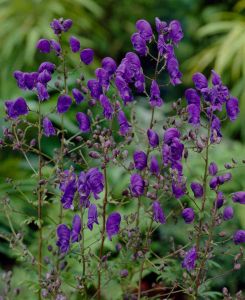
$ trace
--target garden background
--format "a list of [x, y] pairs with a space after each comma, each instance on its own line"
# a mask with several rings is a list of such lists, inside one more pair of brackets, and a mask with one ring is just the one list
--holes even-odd
[[[53, 18], [65, 17], [74, 20], [73, 33], [80, 39], [82, 48], [90, 47], [95, 50], [96, 59], [91, 68], [91, 78], [93, 69], [98, 66], [101, 59], [106, 56], [111, 56], [119, 63], [126, 51], [131, 51], [132, 47], [129, 36], [135, 31], [135, 22], [142, 18], [153, 24], [155, 16], [167, 21], [177, 18], [183, 26], [184, 38], [177, 50], [177, 56], [180, 63], [180, 70], [184, 73], [183, 84], [174, 89], [170, 87], [162, 91], [166, 104], [166, 114], [170, 108], [170, 103], [182, 97], [186, 88], [192, 86], [191, 75], [198, 70], [208, 76], [211, 69], [215, 69], [222, 77], [224, 83], [231, 88], [231, 93], [239, 99], [240, 105], [240, 116], [234, 124], [228, 123], [223, 129], [224, 141], [211, 156], [221, 166], [226, 162], [230, 162], [232, 158], [241, 160], [245, 158], [245, 13], [245, 1], [219, 0], [202, 1], [198, 0], [75, 0], [0, 0], [0, 38], [1, 42], [0, 53], [0, 138], [5, 125], [4, 118], [4, 100], [15, 98], [20, 94], [12, 75], [14, 70], [30, 71], [35, 69], [45, 57], [36, 51], [35, 44], [40, 37], [52, 38], [52, 32], [48, 25]], [[15, 190], [5, 181], [6, 177], [12, 178], [21, 184], [25, 192], [31, 194], [33, 184], [27, 164], [20, 153], [0, 151], [0, 199], [8, 193], [18, 210], [30, 215], [35, 214], [24, 202], [20, 200]], [[19, 285], [26, 276], [27, 282], [31, 277], [25, 271], [21, 262], [16, 258], [16, 254], [9, 249], [9, 245], [0, 238], [0, 274], [5, 270], [14, 270], [14, 284]], [[165, 233], [181, 240], [183, 236], [182, 223], [176, 220], [176, 224], [172, 226], [166, 225], [155, 233], [153, 245], [159, 253], [164, 253]], [[239, 271], [216, 281], [216, 289], [220, 289], [225, 285], [234, 293], [245, 286], [245, 276]], [[235, 180], [225, 187], [227, 192], [245, 190], [245, 168], [238, 168], [232, 172]], [[23, 224], [23, 229], [26, 233], [25, 242], [35, 251], [37, 228], [30, 220], [30, 224]], [[235, 207], [235, 215], [234, 222], [227, 225], [236, 228], [245, 228], [245, 210], [244, 206]], [[115, 193], [120, 190], [122, 178], [112, 170], [109, 181], [115, 185]], [[66, 115], [65, 126], [69, 133], [73, 134], [76, 130], [75, 121], [68, 117], [74, 113], [70, 112]], [[0, 232], [8, 232], [7, 222], [4, 214], [0, 209]], [[139, 101], [140, 105], [138, 113], [143, 123], [147, 112], [143, 101]], [[14, 224], [19, 226], [25, 218], [17, 212], [14, 216]], [[230, 261], [228, 255], [219, 263], [224, 270], [229, 268]], [[196, 168], [187, 171], [189, 176], [195, 178], [198, 167], [199, 161], [195, 161]], [[70, 69], [76, 66], [74, 56], [70, 53]], [[42, 150], [50, 155], [49, 143], [45, 143]], [[26, 293], [25, 299], [33, 299], [28, 292], [28, 286], [24, 286]], [[57, 97], [54, 90], [52, 94], [53, 104]], [[78, 75], [74, 71], [74, 79]], [[51, 105], [47, 103], [46, 110]], [[59, 120], [52, 120], [58, 124]], [[166, 274], [167, 277], [175, 274]], [[53, 61], [57, 60], [54, 55]]]

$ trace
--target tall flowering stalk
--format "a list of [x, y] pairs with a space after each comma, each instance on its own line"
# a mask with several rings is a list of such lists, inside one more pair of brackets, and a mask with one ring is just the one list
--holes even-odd
[[[216, 230], [223, 223], [233, 219], [234, 213], [232, 205], [227, 206], [220, 212], [225, 203], [222, 186], [233, 178], [231, 172], [220, 173], [216, 164], [210, 160], [210, 149], [220, 143], [222, 139], [220, 114], [225, 106], [227, 118], [234, 122], [239, 114], [238, 100], [232, 96], [217, 73], [212, 70], [211, 85], [202, 73], [193, 74], [194, 87], [185, 90], [185, 100], [179, 99], [172, 104], [173, 112], [163, 120], [158, 120], [158, 113], [165, 105], [163, 94], [166, 85], [174, 86], [181, 84], [182, 75], [175, 52], [184, 35], [180, 24], [176, 19], [168, 23], [156, 18], [155, 29], [145, 20], [136, 21], [136, 32], [132, 34], [131, 41], [135, 52], [127, 52], [119, 65], [110, 57], [105, 57], [94, 73], [94, 78], [87, 79], [82, 72], [75, 83], [69, 83], [68, 51], [79, 59], [77, 71], [93, 64], [94, 52], [91, 48], [81, 49], [79, 38], [69, 35], [69, 50], [66, 47], [65, 38], [72, 26], [72, 19], [54, 19], [50, 24], [56, 39], [40, 39], [36, 48], [45, 55], [52, 52], [57, 56], [58, 65], [45, 60], [35, 72], [14, 71], [14, 77], [20, 89], [31, 91], [38, 101], [38, 108], [35, 112], [22, 97], [5, 102], [7, 119], [12, 125], [4, 130], [5, 139], [1, 141], [1, 147], [10, 147], [21, 152], [38, 179], [37, 192], [38, 218], [33, 220], [38, 226], [38, 253], [37, 262], [38, 270], [39, 298], [68, 299], [72, 293], [85, 299], [108, 299], [107, 285], [114, 279], [121, 284], [120, 298], [129, 299], [151, 297], [152, 289], [146, 290], [142, 284], [147, 269], [164, 280], [165, 270], [174, 262], [178, 269], [169, 289], [157, 282], [159, 287], [153, 291], [160, 297], [170, 298], [172, 294], [184, 293], [194, 299], [203, 297], [209, 275], [207, 264], [214, 255], [214, 241], [217, 237]], [[161, 257], [152, 246], [153, 232], [178, 220], [191, 229], [186, 245], [172, 239], [170, 245], [164, 245], [167, 254]], [[196, 153], [205, 161], [201, 177], [191, 182], [185, 175], [185, 163], [188, 159], [190, 150]], [[144, 128], [138, 123], [134, 112], [138, 95], [144, 96], [151, 111], [149, 126]], [[122, 185], [120, 199], [115, 199], [109, 181], [113, 167], [128, 175], [127, 185]], [[77, 125], [77, 133], [70, 137], [64, 125], [64, 114], [75, 111], [72, 119]], [[51, 143], [60, 132], [59, 149], [53, 149], [53, 158], [43, 152], [42, 143], [47, 140]], [[26, 250], [25, 245], [19, 240], [6, 208], [6, 215], [14, 237], [5, 239], [12, 244]], [[47, 113], [42, 109], [42, 105], [57, 90], [56, 105]], [[235, 205], [245, 204], [245, 191], [238, 191], [229, 196]], [[42, 212], [45, 206], [60, 205], [60, 212], [58, 218]], [[234, 245], [245, 243], [245, 230], [239, 229], [233, 235]], [[38, 129], [37, 140], [28, 141], [27, 130], [34, 125]], [[53, 225], [49, 236], [56, 234], [55, 241], [47, 239], [46, 224], [50, 219]], [[231, 272], [239, 269], [242, 256], [242, 249], [235, 256], [235, 265]], [[38, 171], [29, 158], [29, 153], [36, 155], [38, 160]], [[144, 71], [141, 60], [149, 60], [152, 70]], [[33, 124], [28, 114], [37, 114], [38, 122]], [[24, 192], [17, 189], [29, 204], [34, 204]], [[53, 170], [48, 177], [44, 175], [44, 165]], [[57, 113], [61, 124], [53, 124], [52, 117]], [[227, 170], [232, 169], [237, 163], [224, 165]], [[42, 257], [46, 247], [49, 255]], [[221, 243], [229, 243], [231, 237]], [[228, 291], [224, 289], [223, 294], [228, 296]], [[72, 269], [77, 261], [79, 266]], [[130, 109], [131, 119], [127, 116]], [[28, 251], [28, 258], [33, 255]]]

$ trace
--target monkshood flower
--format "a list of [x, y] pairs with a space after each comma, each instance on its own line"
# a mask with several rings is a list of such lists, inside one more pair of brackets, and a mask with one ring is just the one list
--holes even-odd
[[115, 72], [117, 68], [117, 65], [115, 61], [110, 57], [106, 57], [102, 60], [101, 64], [103, 69], [106, 70], [110, 77], [111, 76], [115, 73]]
[[62, 33], [62, 32], [66, 32], [72, 27], [73, 23], [71, 19], [67, 19], [63, 20], [54, 19], [50, 24], [50, 26], [53, 30], [56, 35], [58, 35]]
[[95, 79], [90, 79], [92, 80], [88, 80], [87, 86], [90, 91], [91, 97], [98, 100], [100, 96], [103, 92], [102, 87], [99, 81]]
[[211, 189], [216, 189], [216, 188], [219, 184], [218, 177], [214, 176], [216, 177], [211, 178], [210, 182], [209, 180], [209, 185]]
[[112, 236], [117, 235], [120, 229], [121, 215], [117, 212], [112, 212], [108, 217], [106, 223], [106, 230], [109, 240], [113, 239], [112, 238]]
[[169, 74], [170, 78], [170, 83], [174, 86], [181, 83], [182, 74], [179, 70], [179, 64], [175, 56], [172, 56], [167, 58], [167, 70]]
[[169, 27], [169, 37], [172, 41], [173, 43], [177, 45], [180, 42], [184, 35], [183, 34], [182, 28], [180, 22], [178, 20], [174, 20], [170, 22]]
[[183, 183], [181, 177], [179, 181], [173, 181], [172, 184], [172, 192], [176, 199], [178, 199], [185, 195], [186, 190], [186, 186], [184, 182]]
[[216, 206], [218, 209], [222, 207], [224, 203], [225, 198], [224, 197], [223, 193], [220, 191], [218, 191], [216, 198]]
[[233, 236], [233, 240], [236, 245], [241, 243], [245, 243], [245, 231], [243, 230], [239, 230], [235, 232]]
[[94, 223], [99, 224], [98, 221], [98, 217], [97, 208], [95, 204], [91, 204], [89, 207], [88, 212], [88, 219], [87, 226], [92, 232], [93, 228], [93, 225]]
[[223, 212], [223, 219], [226, 221], [232, 219], [234, 215], [234, 212], [232, 207], [229, 206], [225, 208]]
[[213, 115], [213, 117], [211, 125], [211, 135], [210, 139], [211, 143], [220, 142], [222, 136], [221, 129], [221, 124], [220, 120], [217, 116]]
[[160, 170], [157, 158], [154, 156], [152, 156], [150, 164], [150, 172], [153, 174], [158, 175], [160, 171]]
[[128, 275], [129, 274], [127, 269], [122, 269], [124, 270], [120, 270], [120, 277], [123, 278], [127, 277]]
[[142, 196], [144, 193], [145, 182], [144, 181], [142, 177], [138, 174], [132, 174], [130, 180], [130, 190], [133, 196], [136, 197]]
[[215, 162], [211, 162], [209, 165], [208, 170], [209, 170], [209, 174], [212, 176], [215, 176], [216, 175], [218, 171], [218, 167], [216, 163]]
[[245, 204], [245, 191], [241, 191], [233, 193], [232, 198], [233, 202], [236, 202], [241, 204]]
[[70, 96], [63, 94], [65, 95], [61, 95], [58, 97], [57, 108], [57, 112], [61, 114], [62, 114], [68, 111], [72, 103], [72, 98]]
[[79, 51], [80, 49], [80, 42], [76, 37], [72, 36], [71, 36], [69, 40], [70, 47], [72, 51], [73, 52], [75, 53]]
[[37, 78], [37, 81], [45, 85], [52, 79], [50, 72], [47, 70], [42, 70], [44, 71], [40, 72]]
[[196, 73], [192, 76], [192, 79], [194, 83], [197, 90], [202, 91], [200, 90], [204, 89], [208, 87], [208, 81], [206, 77], [201, 73], [198, 72]]
[[169, 128], [165, 131], [164, 136], [164, 143], [170, 145], [172, 142], [174, 138], [180, 138], [181, 135], [178, 129], [176, 128]]
[[157, 201], [153, 201], [152, 205], [153, 213], [153, 217], [154, 221], [159, 223], [164, 224], [166, 223], [166, 218], [162, 209], [159, 201], [155, 200]]
[[69, 250], [70, 244], [70, 239], [71, 233], [69, 228], [64, 224], [60, 224], [57, 228], [57, 234], [58, 240], [56, 244], [59, 248], [61, 253], [65, 253]]
[[129, 124], [125, 115], [123, 111], [121, 109], [118, 114], [117, 119], [119, 124], [120, 130], [119, 128], [119, 133], [123, 136], [124, 136], [129, 133], [130, 129], [131, 129], [131, 125]]
[[135, 151], [133, 156], [135, 168], [139, 170], [144, 170], [142, 169], [146, 168], [147, 164], [147, 155], [142, 151]]
[[56, 131], [52, 123], [49, 119], [50, 118], [47, 117], [43, 118], [42, 124], [43, 128], [43, 132], [46, 137], [52, 136], [56, 135]]
[[46, 39], [41, 39], [37, 42], [36, 47], [40, 52], [44, 53], [48, 53], [52, 50], [51, 49], [50, 41]]
[[45, 70], [46, 70], [50, 73], [52, 74], [55, 70], [56, 67], [55, 64], [54, 64], [50, 62], [44, 62], [40, 64], [38, 71], [40, 73]]
[[143, 39], [139, 33], [135, 33], [131, 36], [131, 40], [133, 47], [137, 53], [141, 56], [146, 56], [148, 49], [146, 44], [146, 40], [144, 38]]
[[113, 109], [112, 105], [110, 101], [107, 96], [103, 95], [100, 96], [100, 101], [101, 105], [103, 108], [103, 114], [105, 118], [109, 120], [112, 119], [114, 110]]
[[182, 267], [188, 270], [189, 271], [193, 270], [195, 268], [195, 264], [197, 259], [197, 252], [195, 247], [192, 248], [188, 251], [187, 251], [184, 259], [182, 263]]
[[88, 48], [85, 49], [80, 52], [80, 58], [83, 63], [87, 65], [91, 64], [93, 60], [94, 56], [94, 51], [92, 49]]
[[77, 242], [81, 239], [81, 233], [80, 235], [81, 229], [81, 219], [79, 215], [75, 215], [73, 218], [72, 224], [71, 237], [71, 241], [72, 243]]
[[32, 72], [30, 73], [26, 72], [22, 72], [17, 70], [17, 71], [14, 72], [13, 75], [16, 80], [17, 84], [20, 89], [26, 90], [32, 90], [35, 86], [37, 81], [38, 75], [38, 73], [36, 72]]
[[79, 125], [79, 129], [83, 132], [86, 133], [90, 131], [90, 120], [88, 116], [84, 113], [83, 112], [79, 112], [76, 114], [76, 118], [77, 120]]
[[124, 102], [125, 106], [128, 102], [132, 102], [133, 98], [132, 92], [128, 85], [128, 84], [125, 79], [121, 76], [117, 75], [115, 80], [115, 84], [118, 90], [120, 96]]
[[49, 96], [46, 86], [40, 82], [39, 81], [36, 85], [37, 94], [38, 98], [40, 101], [44, 101], [49, 99]]
[[57, 40], [51, 39], [50, 41], [51, 49], [54, 50], [55, 54], [58, 56], [61, 54], [62, 50], [60, 45], [59, 42], [55, 41]]
[[146, 41], [150, 41], [152, 39], [153, 35], [152, 29], [150, 23], [145, 20], [138, 20], [136, 23], [136, 28], [142, 38]]
[[232, 122], [236, 120], [239, 113], [240, 112], [238, 99], [233, 97], [231, 97], [226, 103], [226, 108], [227, 114], [229, 118]]
[[160, 95], [160, 90], [158, 85], [156, 81], [157, 80], [153, 80], [151, 85], [150, 94], [150, 105], [153, 107], [161, 107], [163, 104], [163, 100]]
[[157, 17], [156, 16], [155, 21], [156, 29], [159, 34], [164, 33], [166, 33], [168, 29], [167, 26], [168, 26], [166, 22], [162, 21]]
[[95, 70], [95, 74], [99, 82], [103, 88], [107, 91], [109, 89], [110, 83], [110, 78], [109, 73], [104, 69], [102, 68], [98, 68]]
[[225, 183], [226, 182], [230, 181], [232, 178], [232, 174], [230, 173], [225, 173], [225, 174], [218, 176], [218, 183], [221, 185]]
[[188, 104], [187, 109], [189, 115], [189, 119], [188, 122], [193, 125], [199, 125], [200, 123], [200, 110], [201, 112], [200, 103], [200, 97], [195, 89], [190, 88], [185, 91], [185, 96]]
[[203, 187], [200, 183], [194, 182], [191, 183], [191, 188], [193, 192], [195, 198], [201, 198], [203, 195]]
[[72, 179], [73, 180], [69, 181], [65, 188], [64, 193], [62, 196], [61, 201], [62, 205], [64, 209], [72, 209], [73, 207], [73, 201], [76, 190], [76, 180]]
[[178, 138], [174, 138], [172, 141], [171, 145], [170, 146], [170, 159], [173, 161], [177, 161], [181, 159], [183, 154], [184, 146], [179, 140]]
[[19, 116], [23, 115], [27, 115], [28, 113], [28, 108], [26, 102], [24, 98], [23, 98], [20, 97], [15, 100], [11, 100], [5, 101], [6, 112], [9, 117], [13, 119], [17, 119]]
[[72, 93], [76, 103], [79, 104], [84, 100], [84, 97], [82, 93], [79, 89], [75, 88], [73, 90], [72, 88]]
[[189, 224], [192, 223], [195, 217], [195, 214], [193, 209], [191, 208], [185, 208], [182, 212], [182, 216], [185, 222], [185, 223]]

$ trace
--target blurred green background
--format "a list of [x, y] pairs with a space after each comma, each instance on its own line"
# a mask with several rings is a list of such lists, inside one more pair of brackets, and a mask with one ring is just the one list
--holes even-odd
[[[225, 124], [223, 131], [225, 138], [217, 153], [213, 154], [221, 166], [233, 157], [245, 160], [245, 15], [245, 0], [238, 1], [226, 0], [133, 0], [33, 0], [0, 0], [0, 97], [1, 101], [0, 114], [0, 127], [4, 128], [4, 100], [13, 98], [22, 93], [17, 88], [12, 76], [13, 70], [36, 70], [37, 66], [46, 58], [35, 50], [35, 44], [40, 37], [53, 38], [49, 24], [52, 19], [61, 17], [70, 18], [75, 22], [71, 32], [80, 39], [82, 47], [92, 47], [95, 51], [97, 65], [103, 56], [112, 56], [118, 63], [126, 51], [131, 51], [130, 35], [135, 31], [135, 22], [141, 18], [147, 19], [154, 27], [154, 19], [157, 15], [160, 19], [168, 21], [174, 19], [179, 19], [183, 27], [184, 37], [177, 50], [177, 56], [180, 63], [180, 68], [184, 75], [183, 83], [180, 87], [168, 89], [167, 94], [168, 101], [173, 101], [182, 96], [185, 88], [192, 85], [191, 78], [193, 72], [200, 71], [209, 76], [211, 69], [215, 69], [222, 77], [224, 83], [230, 88], [233, 95], [239, 98], [241, 112], [237, 122]], [[1, 161], [0, 176], [0, 197], [10, 188], [5, 182], [4, 178], [9, 177], [19, 180], [27, 193], [31, 193], [32, 184], [30, 179], [23, 179], [28, 177], [28, 168], [20, 154], [1, 151], [0, 156]], [[16, 265], [17, 273], [21, 272], [18, 264], [5, 243], [0, 238], [0, 253], [2, 258], [0, 262], [0, 268], [5, 269], [11, 268]], [[229, 186], [227, 193], [236, 190], [245, 190], [244, 169], [238, 169], [234, 174], [234, 180]], [[229, 277], [229, 287], [234, 291], [238, 290], [244, 283], [239, 272]], [[244, 210], [237, 210], [235, 228], [244, 226]], [[18, 202], [18, 198], [12, 190], [11, 195], [26, 214], [31, 213], [29, 209]], [[1, 215], [0, 224], [0, 229], [7, 232], [5, 219]], [[30, 226], [28, 243], [32, 245], [34, 235]], [[146, 112], [143, 106], [139, 116], [143, 121]], [[15, 222], [19, 225], [23, 218], [17, 214]], [[69, 57], [71, 66], [75, 64], [74, 56]], [[177, 232], [175, 228], [168, 227], [168, 233]], [[69, 124], [70, 131], [75, 130], [71, 120]], [[190, 171], [190, 178], [198, 175]], [[111, 181], [119, 175], [113, 174]], [[220, 286], [227, 283], [220, 281]], [[224, 261], [227, 267], [230, 262]], [[162, 247], [159, 242], [156, 247]], [[48, 148], [43, 150], [48, 152]]]

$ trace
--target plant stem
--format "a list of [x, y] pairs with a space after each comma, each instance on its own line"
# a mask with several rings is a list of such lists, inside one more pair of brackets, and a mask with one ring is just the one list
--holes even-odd
[[[209, 144], [210, 136], [211, 122], [210, 120], [208, 127], [208, 131], [206, 148], [204, 160], [205, 160], [205, 166], [203, 180], [203, 194], [201, 210], [201, 217], [199, 221], [198, 228], [197, 238], [196, 243], [196, 250], [198, 254], [199, 252], [200, 244], [200, 240], [202, 232], [203, 218], [202, 214], [204, 213], [206, 200], [207, 196], [207, 182], [208, 174], [209, 154]], [[198, 295], [198, 290], [200, 283], [199, 277], [200, 272], [198, 272], [198, 274], [195, 287], [195, 292], [196, 298]]]
[[103, 208], [102, 217], [103, 219], [101, 237], [101, 245], [99, 255], [99, 261], [98, 280], [98, 286], [97, 291], [98, 289], [97, 299], [100, 300], [101, 298], [101, 260], [103, 255], [103, 251], [105, 238], [106, 220], [106, 208], [108, 195], [107, 176], [107, 171], [106, 166], [105, 164], [104, 173], [105, 189], [105, 193], [103, 203]]
[[84, 252], [84, 229], [83, 218], [84, 220], [83, 216], [84, 214], [83, 207], [81, 207], [81, 217], [82, 231], [81, 248], [82, 265], [83, 269], [82, 274], [82, 278], [84, 279], [82, 279], [84, 287], [84, 296], [85, 298], [83, 299], [87, 299], [87, 293], [86, 278], [85, 280], [86, 274], [86, 264]]
[[[40, 182], [42, 178], [42, 158], [40, 154], [39, 156], [38, 169], [38, 225], [39, 229], [38, 248], [38, 267], [39, 287], [39, 294], [38, 296], [40, 300], [41, 298], [41, 290], [42, 270], [42, 244], [43, 240], [42, 233], [42, 189], [40, 183]], [[42, 136], [41, 121], [41, 110], [40, 101], [39, 104], [39, 111], [38, 130], [38, 148], [41, 153], [41, 140]]]

